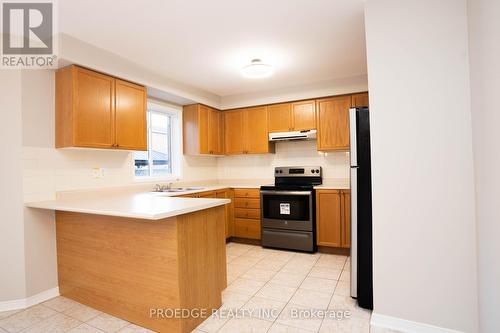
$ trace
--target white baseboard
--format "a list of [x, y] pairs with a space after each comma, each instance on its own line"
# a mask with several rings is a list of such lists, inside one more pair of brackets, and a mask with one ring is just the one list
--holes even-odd
[[370, 325], [373, 326], [388, 329], [394, 330], [406, 333], [464, 333], [464, 332], [431, 325], [423, 323], [411, 321], [395, 317], [372, 313]]
[[0, 302], [0, 312], [13, 310], [24, 309], [43, 302], [52, 298], [59, 296], [59, 288], [57, 287], [39, 293], [35, 295], [26, 298], [8, 301]]

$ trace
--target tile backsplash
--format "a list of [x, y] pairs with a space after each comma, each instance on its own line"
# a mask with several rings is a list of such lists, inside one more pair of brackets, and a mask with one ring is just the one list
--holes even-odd
[[[50, 200], [55, 198], [55, 193], [61, 191], [102, 188], [133, 185], [137, 184], [133, 174], [133, 156], [131, 152], [87, 149], [60, 149], [23, 146], [23, 192], [25, 201]], [[214, 157], [205, 156], [193, 157], [183, 156], [182, 182], [243, 180], [241, 181], [256, 180], [273, 180], [273, 168], [277, 166], [318, 165], [323, 167], [323, 176], [325, 180], [345, 179], [349, 177], [349, 156], [347, 152], [320, 153], [316, 152], [316, 141], [297, 141], [293, 142], [277, 142], [275, 154]], [[102, 168], [104, 173], [102, 178], [95, 178], [92, 171], [95, 168]]]
[[217, 163], [218, 179], [274, 179], [273, 168], [279, 166], [321, 166], [323, 171], [323, 177], [325, 180], [330, 179], [345, 179], [349, 178], [349, 152], [339, 152], [319, 153], [316, 149], [316, 141], [313, 140], [309, 141], [288, 141], [276, 142], [276, 150], [275, 154], [227, 156], [218, 158]]
[[[125, 151], [121, 151], [86, 149], [59, 149], [23, 146], [23, 192], [25, 201], [50, 200], [55, 198], [55, 193], [61, 191], [88, 189], [134, 185], [140, 183], [135, 180], [133, 172], [133, 153]], [[217, 172], [217, 163], [215, 157], [182, 157], [183, 181], [192, 181], [215, 180]], [[103, 178], [95, 178], [93, 174], [93, 168], [103, 168]]]

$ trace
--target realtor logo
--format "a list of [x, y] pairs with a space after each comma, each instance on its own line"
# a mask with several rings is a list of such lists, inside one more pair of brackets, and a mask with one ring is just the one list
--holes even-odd
[[43, 68], [49, 68], [55, 66], [56, 57], [54, 53], [54, 5], [52, 1], [34, 2], [21, 2], [7, 1], [2, 3], [2, 61], [1, 63], [3, 68], [34, 68], [38, 69]]

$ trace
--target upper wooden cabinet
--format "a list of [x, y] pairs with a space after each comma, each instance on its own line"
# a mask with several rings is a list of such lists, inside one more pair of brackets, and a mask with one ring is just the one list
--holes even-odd
[[349, 109], [351, 105], [351, 96], [349, 95], [316, 100], [317, 116], [317, 148], [319, 151], [340, 150], [349, 150]]
[[270, 144], [268, 134], [268, 119], [267, 106], [261, 107], [245, 108], [245, 135], [244, 135], [246, 144], [244, 153], [249, 154], [259, 154], [273, 152], [272, 148], [275, 144]]
[[245, 124], [244, 117], [245, 119], [245, 114], [244, 110], [234, 110], [232, 111], [227, 111], [223, 112], [224, 118], [224, 129], [225, 134], [224, 138], [225, 144], [225, 153], [230, 155], [235, 154], [243, 154], [245, 143], [244, 132]]
[[282, 132], [291, 131], [292, 126], [292, 122], [291, 103], [285, 103], [281, 104], [268, 105], [268, 120], [269, 132]]
[[316, 221], [317, 245], [332, 247], [337, 247], [350, 248], [350, 190], [316, 190]]
[[293, 123], [292, 130], [296, 131], [316, 129], [316, 114], [315, 103], [314, 99], [309, 101], [305, 101], [297, 102], [292, 103], [292, 119]]
[[222, 113], [217, 110], [201, 104], [194, 104], [183, 107], [183, 144], [184, 154], [189, 155], [223, 155], [223, 126]]
[[115, 120], [116, 141], [118, 148], [137, 150], [147, 150], [147, 135], [146, 130], [147, 124], [145, 114], [147, 100], [145, 88], [123, 80], [115, 79], [115, 111], [116, 115]]
[[368, 107], [369, 105], [369, 99], [368, 92], [364, 93], [355, 94], [351, 95], [351, 106], [354, 107]]
[[315, 103], [314, 99], [309, 101], [306, 101], [269, 105], [268, 108], [269, 132], [278, 132], [295, 131], [315, 129], [316, 127], [316, 120]]
[[225, 153], [229, 155], [236, 154], [258, 154], [274, 152], [274, 145], [269, 143], [268, 136], [268, 119], [267, 106], [262, 107], [257, 107], [233, 110], [223, 112], [224, 116], [225, 148]]
[[56, 148], [74, 147], [105, 148], [132, 150], [147, 150], [146, 106], [147, 100], [147, 95], [145, 87], [73, 65], [58, 70], [56, 74]]

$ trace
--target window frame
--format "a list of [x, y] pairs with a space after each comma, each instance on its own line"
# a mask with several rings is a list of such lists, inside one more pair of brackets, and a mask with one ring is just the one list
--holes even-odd
[[[145, 176], [136, 176], [135, 171], [135, 155], [132, 155], [132, 173], [135, 182], [170, 181], [173, 180], [179, 180], [181, 176], [181, 162], [182, 148], [175, 148], [174, 145], [178, 146], [182, 144], [182, 110], [180, 107], [157, 101], [152, 100], [148, 100], [147, 105], [147, 151], [149, 171], [149, 175]], [[170, 119], [168, 132], [170, 132], [168, 147], [170, 162], [170, 173], [166, 175], [152, 175], [152, 156], [151, 143], [153, 131], [151, 124], [151, 113], [155, 113], [167, 115]], [[157, 132], [163, 134], [163, 132]]]

